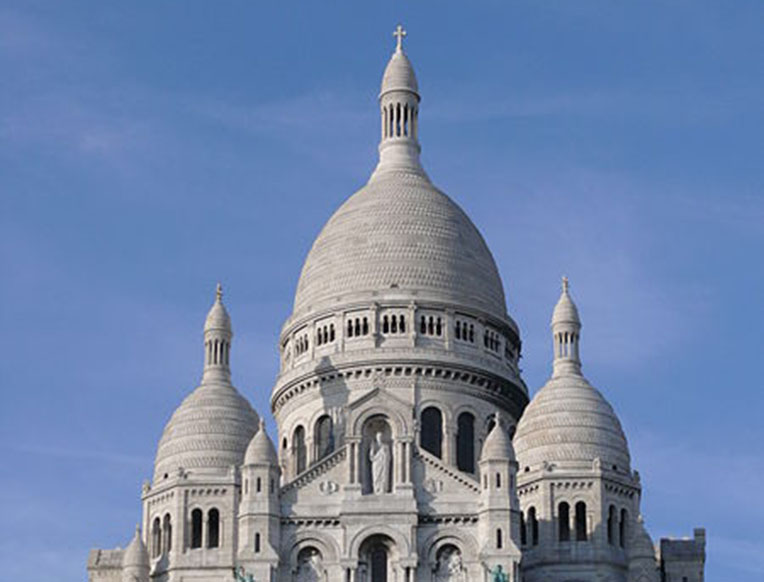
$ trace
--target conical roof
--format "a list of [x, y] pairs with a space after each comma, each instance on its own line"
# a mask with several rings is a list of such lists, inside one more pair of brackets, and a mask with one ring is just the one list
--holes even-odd
[[481, 461], [496, 460], [515, 460], [515, 455], [511, 441], [507, 432], [501, 425], [501, 423], [497, 421], [487, 436], [483, 446], [480, 459]]
[[205, 332], [216, 330], [232, 333], [232, 328], [231, 319], [222, 301], [222, 286], [218, 283], [216, 293], [216, 298], [206, 317], [204, 328]]
[[244, 461], [244, 465], [257, 464], [261, 464], [278, 465], [278, 460], [274, 445], [266, 432], [264, 420], [260, 419], [258, 430], [250, 442], [246, 450]]
[[137, 526], [134, 536], [124, 552], [122, 559], [122, 568], [133, 567], [149, 567], [149, 555], [146, 547], [142, 540], [140, 530]]

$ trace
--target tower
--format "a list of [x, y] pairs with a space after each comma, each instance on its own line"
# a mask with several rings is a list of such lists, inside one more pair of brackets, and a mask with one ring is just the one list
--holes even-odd
[[580, 355], [581, 322], [578, 310], [570, 295], [568, 279], [563, 278], [562, 292], [554, 310], [551, 323], [554, 353], [552, 376], [531, 401], [520, 420], [514, 440], [519, 467], [517, 489], [524, 520], [523, 571], [526, 582], [565, 580], [573, 578], [590, 579], [602, 577], [617, 581], [626, 581], [629, 564], [629, 548], [635, 537], [641, 490], [638, 473], [631, 470], [628, 446], [618, 418], [609, 403], [583, 376]]
[[239, 469], [246, 449], [257, 429], [259, 418], [245, 398], [241, 396], [231, 383], [230, 366], [230, 351], [233, 334], [230, 317], [222, 301], [222, 288], [218, 284], [214, 302], [206, 318], [204, 329], [204, 367], [200, 385], [187, 396], [175, 411], [165, 427], [157, 448], [153, 481], [145, 484], [142, 497], [144, 528], [148, 533], [152, 580], [175, 580], [193, 572], [203, 577], [228, 576], [235, 564], [238, 531], [234, 517], [238, 505], [241, 487]]
[[491, 429], [483, 445], [479, 463], [481, 493], [479, 515], [480, 533], [479, 537], [482, 541], [481, 553], [484, 562], [501, 567], [513, 582], [519, 580], [520, 546], [520, 514], [515, 485], [517, 470], [517, 464], [509, 435], [497, 412]]
[[274, 446], [266, 432], [264, 423], [261, 418], [258, 430], [247, 447], [241, 472], [242, 492], [238, 510], [238, 550], [237, 559], [238, 565], [254, 575], [256, 580], [268, 582], [273, 579], [279, 565], [280, 531], [280, 519], [279, 484], [280, 470]]

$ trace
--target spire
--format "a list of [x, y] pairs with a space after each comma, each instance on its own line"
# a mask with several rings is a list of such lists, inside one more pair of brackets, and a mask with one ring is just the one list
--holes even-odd
[[206, 318], [204, 329], [205, 363], [202, 382], [215, 380], [222, 381], [230, 381], [230, 369], [229, 365], [231, 340], [233, 335], [230, 317], [222, 302], [223, 292], [222, 285], [218, 283], [216, 289], [215, 300]]
[[396, 48], [387, 65], [384, 73], [379, 97], [381, 121], [381, 139], [379, 147], [380, 159], [374, 175], [391, 169], [409, 171], [424, 174], [419, 161], [420, 147], [418, 141], [418, 118], [420, 97], [418, 91], [418, 85], [413, 66], [403, 50], [402, 39], [408, 35], [399, 23], [393, 34], [396, 38]]
[[579, 350], [581, 323], [577, 308], [569, 294], [569, 281], [567, 277], [563, 277], [561, 295], [554, 309], [551, 325], [553, 334], [554, 355], [553, 376], [572, 375], [581, 375], [581, 366]]

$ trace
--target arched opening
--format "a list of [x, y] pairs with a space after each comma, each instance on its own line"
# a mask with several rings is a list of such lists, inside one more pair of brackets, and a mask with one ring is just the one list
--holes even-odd
[[530, 541], [531, 545], [536, 546], [539, 542], [539, 527], [535, 507], [530, 507], [528, 511], [528, 524]]
[[190, 547], [194, 549], [202, 547], [202, 540], [203, 518], [202, 510], [197, 508], [191, 511], [191, 536]]
[[460, 549], [456, 546], [452, 544], [445, 544], [438, 549], [436, 555], [436, 562], [434, 580], [439, 581], [451, 581], [466, 580], [466, 574]]
[[153, 522], [152, 529], [152, 556], [155, 558], [160, 556], [162, 551], [161, 536], [161, 525], [160, 518], [156, 517]]
[[423, 410], [421, 417], [420, 446], [425, 450], [442, 459], [443, 420], [441, 411], [436, 407], [431, 406]]
[[165, 553], [169, 553], [172, 548], [172, 534], [171, 517], [169, 513], [164, 516], [163, 525], [163, 547]]
[[302, 426], [298, 426], [294, 431], [292, 445], [295, 471], [295, 475], [302, 473], [306, 468], [307, 459], [305, 437], [305, 430]]
[[570, 541], [570, 527], [569, 504], [566, 502], [561, 502], [558, 507], [558, 537], [559, 541], [564, 542]]
[[219, 547], [220, 537], [220, 520], [219, 511], [215, 508], [211, 508], [208, 513], [208, 534], [207, 541], [208, 539], [207, 548], [215, 548]]
[[384, 317], [383, 315], [382, 327], [382, 331], [385, 335], [386, 334], [390, 332], [390, 328], [389, 319], [387, 315], [385, 315]]
[[260, 533], [255, 533], [254, 545], [254, 549], [255, 553], [260, 553], [261, 549], [261, 540]]
[[359, 555], [359, 578], [368, 582], [386, 582], [394, 580], [395, 577], [392, 572], [391, 563], [394, 556], [394, 545], [391, 539], [383, 535], [375, 535], [364, 541], [360, 548]]
[[391, 316], [390, 329], [391, 333], [397, 333], [398, 331], [398, 322], [396, 314]]
[[582, 501], [578, 501], [575, 506], [575, 523], [576, 541], [587, 541], [586, 509], [586, 504]]
[[621, 516], [619, 526], [619, 544], [621, 548], [625, 548], [626, 543], [627, 527], [627, 522], [628, 514], [626, 509], [621, 509]]
[[316, 456], [317, 459], [321, 459], [334, 451], [333, 425], [331, 417], [327, 415], [323, 415], [317, 421], [315, 430]]
[[323, 561], [323, 557], [320, 551], [316, 547], [309, 546], [301, 549], [297, 556], [297, 565], [295, 573], [295, 580], [299, 582], [319, 582], [325, 580]]
[[607, 538], [609, 544], [614, 545], [615, 543], [615, 528], [617, 520], [617, 514], [616, 509], [614, 505], [610, 505], [608, 514], [607, 527]]
[[457, 468], [462, 471], [470, 473], [474, 473], [475, 465], [474, 436], [474, 416], [468, 412], [464, 412], [459, 415], [457, 422]]
[[503, 532], [501, 528], [497, 528], [496, 531], [496, 548], [498, 549], [502, 549], [503, 547]]

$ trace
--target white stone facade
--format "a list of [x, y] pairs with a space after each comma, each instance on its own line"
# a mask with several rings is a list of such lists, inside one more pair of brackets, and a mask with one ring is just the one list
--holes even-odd
[[579, 352], [581, 322], [566, 285], [553, 317], [554, 375], [531, 404], [518, 367], [521, 345], [518, 327], [507, 312], [502, 282], [485, 240], [463, 211], [433, 185], [419, 163], [418, 120], [420, 97], [414, 70], [400, 43], [404, 32], [398, 28], [398, 45], [385, 71], [380, 96], [381, 133], [380, 160], [368, 183], [337, 210], [317, 238], [303, 268], [291, 314], [279, 339], [280, 371], [270, 401], [278, 429], [275, 447], [257, 414], [230, 383], [229, 357], [233, 333], [220, 289], [206, 322], [204, 336], [205, 366], [201, 384], [186, 398], [170, 419], [159, 443], [152, 482], [143, 484], [141, 527], [126, 550], [92, 550], [88, 565], [89, 581], [212, 582], [226, 580], [282, 582], [381, 582], [656, 581], [699, 582], [703, 578], [704, 533], [698, 529], [693, 545], [663, 539], [659, 559], [639, 516], [640, 480], [631, 467], [626, 439], [611, 405], [582, 377]]

